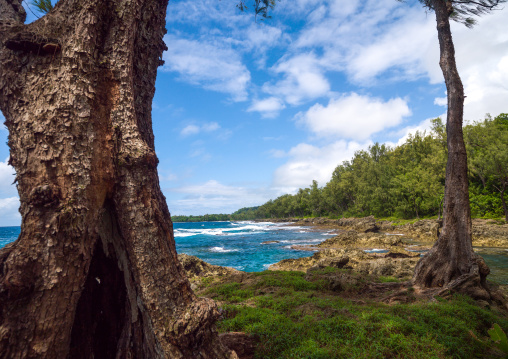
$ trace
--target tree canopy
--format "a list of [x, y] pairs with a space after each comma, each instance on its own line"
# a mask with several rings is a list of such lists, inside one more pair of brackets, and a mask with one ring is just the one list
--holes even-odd
[[[315, 216], [326, 216], [339, 217], [372, 215], [379, 217], [414, 218], [432, 216], [441, 216], [444, 192], [445, 172], [447, 155], [445, 126], [439, 117], [432, 121], [432, 129], [428, 132], [417, 132], [408, 136], [405, 142], [394, 148], [377, 143], [365, 150], [357, 151], [351, 160], [345, 161], [336, 167], [329, 182], [321, 187], [315, 179], [309, 187], [298, 189], [295, 194], [286, 194], [257, 207], [243, 208], [230, 215], [173, 216], [174, 221], [243, 220], [252, 219]], [[501, 114], [494, 118], [489, 115], [483, 120], [465, 126], [464, 130], [470, 165], [469, 183], [472, 214], [476, 217], [500, 217], [506, 215], [503, 205], [503, 188], [508, 190], [508, 114]]]

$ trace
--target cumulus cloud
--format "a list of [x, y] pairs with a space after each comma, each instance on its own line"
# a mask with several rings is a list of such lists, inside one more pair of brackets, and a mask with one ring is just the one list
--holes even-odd
[[283, 79], [274, 83], [265, 83], [262, 88], [264, 92], [284, 99], [288, 103], [292, 105], [297, 105], [301, 103], [305, 100], [310, 100], [327, 95], [330, 91], [330, 86], [329, 82], [324, 75], [323, 71], [315, 54], [311, 53], [305, 53], [289, 58], [284, 58], [275, 66], [271, 69], [274, 73], [283, 75]]
[[283, 102], [279, 99], [275, 97], [271, 97], [261, 100], [254, 100], [252, 104], [247, 111], [250, 112], [256, 111], [261, 113], [263, 117], [271, 118], [276, 117], [279, 112], [286, 107]]
[[207, 89], [228, 94], [235, 101], [244, 101], [247, 97], [247, 87], [251, 79], [249, 70], [242, 62], [240, 55], [230, 47], [223, 45], [205, 41], [181, 39], [174, 35], [166, 35], [164, 39], [168, 47], [168, 51], [165, 52], [163, 56], [166, 63], [163, 67], [163, 71], [168, 71], [177, 72], [182, 80], [192, 84], [201, 86]]
[[305, 143], [301, 143], [291, 149], [287, 154], [289, 158], [288, 162], [276, 169], [273, 176], [273, 186], [285, 192], [293, 192], [300, 188], [309, 186], [313, 180], [316, 180], [322, 185], [329, 181], [335, 168], [345, 160], [349, 160], [353, 157], [354, 152], [367, 147], [372, 143], [368, 141], [363, 143], [351, 142], [340, 140], [324, 146], [320, 147]]
[[166, 189], [166, 192], [183, 195], [183, 198], [177, 199], [168, 198], [168, 206], [173, 214], [192, 214], [196, 215], [210, 213], [231, 213], [243, 207], [261, 205], [273, 197], [274, 192], [268, 189], [252, 188], [238, 186], [226, 185], [214, 180], [210, 180], [204, 183], [180, 187], [178, 188]]
[[[368, 149], [374, 143], [369, 140], [362, 142], [340, 140], [323, 146], [316, 146], [305, 143], [301, 143], [291, 149], [287, 153], [283, 151], [272, 151], [274, 155], [279, 153], [280, 157], [288, 157], [288, 161], [283, 165], [277, 168], [273, 175], [273, 187], [283, 193], [292, 193], [296, 192], [298, 188], [304, 188], [309, 186], [313, 180], [317, 180], [320, 185], [325, 185], [331, 178], [332, 174], [336, 167], [344, 161], [348, 161], [352, 159], [356, 151]], [[394, 142], [386, 142], [387, 145], [394, 147], [403, 144], [407, 139], [410, 134], [414, 135], [418, 130], [422, 134], [425, 130], [428, 134], [432, 126], [431, 119], [427, 119], [413, 126], [407, 126], [392, 135], [399, 139]]]
[[447, 97], [438, 97], [434, 99], [434, 104], [440, 106], [447, 106]]
[[315, 134], [322, 137], [335, 137], [359, 140], [366, 140], [373, 134], [387, 128], [400, 124], [403, 118], [410, 115], [411, 112], [405, 100], [398, 98], [391, 99], [386, 102], [377, 98], [373, 98], [352, 93], [353, 94], [336, 99], [330, 100], [327, 106], [317, 104], [311, 107], [307, 112], [298, 114], [299, 122], [303, 123]]
[[[397, 131], [393, 136], [398, 137], [398, 141], [394, 142], [385, 142], [388, 146], [395, 147], [404, 144], [410, 135], [415, 135], [417, 131], [421, 134], [424, 133], [429, 134], [431, 130], [432, 126], [431, 120], [435, 118], [428, 118], [415, 125], [405, 127]], [[446, 114], [442, 114], [441, 116], [436, 116], [442, 119], [446, 119]]]
[[379, 75], [389, 70], [393, 71], [392, 76], [403, 77], [411, 79], [427, 75], [433, 83], [440, 82], [442, 77], [437, 61], [439, 52], [434, 21], [431, 16], [426, 17], [419, 8], [417, 13], [414, 9], [408, 9], [409, 14], [400, 21], [396, 22], [380, 36], [371, 36], [371, 43], [359, 47], [351, 53], [347, 66], [347, 71], [355, 81], [366, 82]]
[[0, 226], [19, 226], [21, 222], [21, 217], [18, 211], [19, 205], [19, 197], [9, 197], [7, 198], [0, 198]]

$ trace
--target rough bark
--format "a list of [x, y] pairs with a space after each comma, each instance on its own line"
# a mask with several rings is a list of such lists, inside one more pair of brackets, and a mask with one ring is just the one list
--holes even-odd
[[24, 16], [20, 0], [0, 0], [0, 106], [9, 129], [10, 163], [14, 166], [21, 205], [22, 225], [18, 240], [0, 251], [0, 358], [227, 358], [235, 355], [220, 343], [213, 325], [219, 314], [215, 302], [194, 295], [177, 259], [170, 214], [159, 186], [151, 120], [151, 107], [157, 68], [161, 62], [167, 0], [60, 0], [50, 13], [30, 25], [23, 25]]
[[505, 216], [505, 222], [508, 223], [508, 205], [507, 207], [506, 201], [504, 195], [506, 189], [506, 183], [504, 183], [503, 190], [500, 192], [502, 203], [503, 208]]
[[480, 299], [487, 299], [491, 298], [486, 286], [486, 278], [490, 270], [483, 259], [474, 253], [472, 245], [472, 226], [469, 199], [467, 169], [467, 157], [462, 128], [463, 118], [464, 90], [455, 62], [455, 55], [449, 19], [452, 10], [451, 3], [444, 0], [433, 0], [432, 5], [436, 15], [437, 27], [440, 49], [440, 64], [444, 77], [448, 95], [447, 125], [446, 123], [447, 137], [448, 159], [446, 171], [444, 205], [443, 214], [443, 227], [436, 242], [429, 252], [420, 260], [416, 267], [413, 279], [413, 284], [424, 287], [446, 287], [452, 289], [458, 289]]

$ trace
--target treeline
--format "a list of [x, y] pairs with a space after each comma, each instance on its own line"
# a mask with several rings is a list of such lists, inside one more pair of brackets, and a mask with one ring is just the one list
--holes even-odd
[[[317, 216], [342, 217], [356, 217], [372, 215], [379, 217], [416, 218], [441, 215], [444, 195], [445, 171], [447, 158], [446, 131], [441, 118], [433, 119], [431, 133], [421, 132], [409, 136], [404, 143], [394, 148], [377, 143], [366, 150], [357, 151], [352, 159], [337, 166], [330, 181], [322, 187], [315, 181], [307, 188], [300, 188], [295, 195], [285, 194], [258, 207], [244, 208], [220, 220], [238, 220]], [[473, 217], [505, 217], [508, 223], [508, 211], [504, 194], [508, 189], [508, 114], [501, 114], [493, 119], [488, 115], [484, 121], [471, 124], [464, 127], [464, 138], [468, 155], [469, 179], [469, 192]], [[203, 216], [190, 217], [205, 220]], [[210, 216], [227, 216], [229, 215], [206, 215]]]
[[257, 218], [257, 211], [259, 207], [250, 207], [248, 208], [243, 208], [238, 210], [232, 214], [209, 214], [197, 216], [189, 215], [191, 216], [185, 216], [177, 215], [172, 217], [173, 222], [196, 222], [219, 221], [242, 220], [248, 220]]
[[188, 216], [184, 216], [180, 215], [172, 216], [173, 223], [174, 222], [198, 222], [219, 221], [227, 221], [231, 220], [231, 215], [227, 214], [205, 214], [207, 215], [195, 216], [192, 215]]

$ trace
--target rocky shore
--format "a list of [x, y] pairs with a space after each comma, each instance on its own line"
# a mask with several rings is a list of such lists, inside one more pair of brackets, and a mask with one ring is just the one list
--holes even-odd
[[[268, 270], [293, 270], [306, 272], [311, 269], [327, 267], [333, 267], [349, 269], [359, 273], [398, 278], [399, 279], [410, 278], [422, 252], [430, 247], [437, 238], [441, 224], [438, 220], [423, 220], [400, 225], [387, 221], [376, 221], [373, 216], [362, 218], [346, 218], [335, 220], [324, 218], [292, 219], [285, 219], [280, 222], [289, 222], [293, 225], [306, 226], [316, 226], [322, 229], [327, 229], [338, 232], [335, 236], [315, 246], [293, 246], [292, 249], [317, 251], [311, 257], [295, 259], [286, 259], [270, 266]], [[508, 247], [508, 224], [501, 225], [485, 220], [473, 220], [473, 245], [480, 247]]]
[[[436, 220], [422, 220], [411, 223], [402, 224], [386, 221], [376, 221], [373, 216], [362, 218], [346, 218], [335, 220], [326, 218], [286, 219], [274, 220], [301, 226], [314, 226], [320, 229], [327, 229], [336, 235], [316, 245], [298, 246], [292, 246], [296, 250], [316, 251], [312, 256], [295, 259], [286, 259], [270, 266], [269, 271], [295, 271], [306, 272], [327, 267], [348, 269], [359, 274], [380, 276], [397, 279], [411, 279], [415, 266], [423, 252], [431, 247], [438, 235], [441, 223]], [[239, 275], [243, 273], [232, 268], [211, 265], [195, 257], [180, 253], [179, 258], [193, 286], [198, 287], [210, 280], [216, 281], [224, 277]], [[479, 247], [503, 247], [508, 248], [508, 225], [486, 220], [473, 220], [473, 245]]]
[[[395, 234], [402, 235], [418, 242], [432, 244], [437, 238], [442, 222], [436, 219], [426, 219], [408, 223], [400, 224], [393, 221], [377, 221], [373, 216], [362, 218], [344, 218], [338, 219], [320, 218], [322, 217], [300, 219], [296, 218], [276, 219], [272, 219], [269, 221], [291, 223], [292, 225], [307, 226], [314, 226], [334, 230], [353, 230], [362, 233], [372, 233]], [[495, 220], [477, 219], [473, 219], [473, 245], [480, 247], [504, 247], [508, 248], [508, 224], [501, 224]]]
[[195, 289], [203, 283], [208, 278], [214, 280], [225, 276], [229, 276], [242, 273], [234, 268], [212, 265], [202, 260], [197, 257], [185, 254], [178, 254], [178, 258], [185, 272], [187, 277], [191, 283], [191, 288]]

